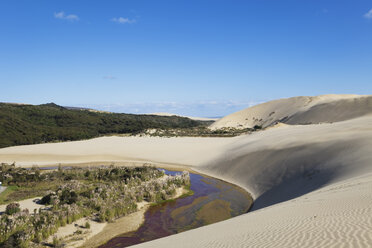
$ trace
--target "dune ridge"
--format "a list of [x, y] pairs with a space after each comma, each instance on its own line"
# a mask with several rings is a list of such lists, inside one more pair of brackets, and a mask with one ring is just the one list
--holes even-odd
[[227, 116], [213, 123], [210, 127], [213, 130], [225, 128], [251, 128], [256, 125], [266, 127], [273, 125], [279, 122], [293, 125], [302, 124], [312, 124], [337, 122], [351, 119], [363, 116], [372, 113], [372, 95], [322, 95], [313, 97], [304, 96], [275, 100], [260, 104], [237, 112]]

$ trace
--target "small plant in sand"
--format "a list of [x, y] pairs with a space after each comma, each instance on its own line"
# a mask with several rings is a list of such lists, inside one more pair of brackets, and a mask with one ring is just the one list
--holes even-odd
[[86, 229], [90, 229], [91, 226], [89, 222], [87, 221], [84, 226]]
[[53, 247], [57, 247], [55, 248], [59, 247], [63, 247], [61, 240], [60, 239], [59, 240], [57, 236], [53, 236], [53, 243], [52, 241]]

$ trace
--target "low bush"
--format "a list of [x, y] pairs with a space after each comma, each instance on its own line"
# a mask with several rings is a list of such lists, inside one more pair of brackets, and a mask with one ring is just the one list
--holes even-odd
[[8, 204], [6, 207], [5, 213], [8, 215], [12, 215], [21, 211], [19, 203], [10, 203], [12, 204]]

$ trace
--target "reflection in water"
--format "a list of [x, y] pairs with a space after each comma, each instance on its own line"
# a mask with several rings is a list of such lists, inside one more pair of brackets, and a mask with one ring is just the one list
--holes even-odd
[[[231, 184], [212, 178], [190, 173], [191, 185], [191, 189], [194, 193], [193, 195], [149, 207], [149, 209], [145, 214], [145, 222], [137, 231], [126, 233], [113, 238], [100, 248], [117, 247], [124, 247], [152, 240], [213, 223], [233, 217], [247, 212], [252, 203], [251, 199], [245, 191]], [[173, 174], [177, 172], [166, 171], [167, 174]]]

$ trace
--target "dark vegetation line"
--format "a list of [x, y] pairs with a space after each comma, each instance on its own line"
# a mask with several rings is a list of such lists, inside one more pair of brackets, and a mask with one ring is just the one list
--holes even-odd
[[192, 120], [188, 118], [176, 116], [166, 116], [146, 115], [124, 114], [114, 113], [94, 112], [89, 110], [66, 108], [52, 103], [40, 105], [23, 105], [4, 103], [0, 103], [0, 148], [11, 146], [33, 144], [60, 141], [72, 141], [92, 138], [110, 134], [137, 134], [151, 128], [166, 130], [169, 129], [187, 129], [206, 126], [212, 122]]

